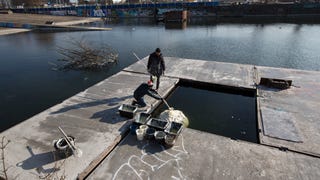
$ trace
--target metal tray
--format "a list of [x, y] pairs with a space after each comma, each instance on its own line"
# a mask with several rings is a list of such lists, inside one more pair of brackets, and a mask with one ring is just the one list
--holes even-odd
[[130, 105], [126, 104], [122, 104], [119, 108], [118, 110], [120, 114], [122, 117], [133, 118], [138, 108], [135, 106]]
[[137, 113], [135, 116], [134, 122], [137, 124], [146, 124], [149, 119], [151, 115], [148, 113], [140, 112], [142, 113]]
[[155, 118], [151, 118], [147, 123], [148, 126], [153, 127], [159, 130], [163, 130], [167, 127], [168, 123], [166, 120], [159, 119]]
[[173, 122], [169, 122], [169, 123], [165, 130], [164, 131], [168, 134], [170, 134], [178, 136], [181, 132], [183, 128], [183, 124], [181, 123], [176, 122], [172, 121]]

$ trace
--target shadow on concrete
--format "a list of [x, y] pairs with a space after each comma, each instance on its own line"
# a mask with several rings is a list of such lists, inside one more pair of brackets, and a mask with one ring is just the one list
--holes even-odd
[[35, 169], [37, 170], [39, 174], [42, 173], [46, 174], [51, 173], [53, 173], [60, 170], [59, 167], [55, 167], [57, 166], [47, 169], [45, 169], [42, 167], [46, 165], [66, 158], [66, 156], [62, 158], [56, 151], [52, 151], [38, 154], [34, 154], [31, 147], [29, 146], [26, 147], [29, 152], [31, 156], [27, 159], [21, 162], [16, 164], [16, 166], [23, 168], [24, 170], [28, 170]]
[[93, 119], [97, 119], [100, 118], [99, 122], [103, 122], [111, 124], [115, 124], [119, 122], [121, 122], [126, 120], [128, 119], [122, 118], [113, 118], [112, 115], [113, 114], [117, 112], [119, 107], [118, 106], [110, 109], [103, 110], [95, 113], [89, 118]]
[[[82, 103], [77, 104], [65, 107], [62, 108], [57, 111], [50, 113], [53, 114], [57, 114], [66, 112], [71, 110], [84, 108], [96, 106], [106, 104], [104, 105], [113, 106], [117, 105], [121, 102], [124, 101], [129, 98], [130, 98], [134, 97], [131, 95], [130, 96], [126, 96], [118, 98], [119, 97], [94, 101]], [[112, 109], [106, 109], [106, 111], [111, 110], [115, 109], [114, 108]]]

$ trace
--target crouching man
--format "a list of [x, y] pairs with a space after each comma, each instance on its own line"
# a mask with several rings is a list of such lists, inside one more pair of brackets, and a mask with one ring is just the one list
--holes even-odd
[[147, 105], [144, 100], [144, 96], [147, 95], [154, 98], [158, 100], [160, 100], [162, 99], [154, 89], [152, 89], [153, 84], [152, 81], [149, 80], [148, 83], [143, 83], [134, 91], [134, 95], [133, 96], [135, 100], [132, 103], [132, 105], [138, 105], [138, 107], [145, 107]]

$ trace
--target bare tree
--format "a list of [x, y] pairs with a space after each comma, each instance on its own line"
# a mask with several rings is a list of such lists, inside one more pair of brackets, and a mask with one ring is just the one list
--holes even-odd
[[5, 160], [5, 149], [7, 145], [8, 145], [10, 141], [5, 139], [4, 135], [1, 140], [1, 145], [0, 147], [1, 151], [1, 155], [2, 167], [1, 172], [0, 179], [3, 178], [6, 180], [8, 179], [8, 175], [7, 174], [8, 168], [6, 167]]
[[107, 0], [101, 0], [100, 3], [101, 5], [105, 5], [107, 2]]
[[4, 9], [6, 7], [5, 2], [4, 0], [0, 0], [0, 9]]
[[24, 2], [26, 1], [22, 0], [13, 0], [11, 1], [13, 6], [19, 6], [24, 5]]
[[0, 0], [0, 9], [7, 9], [11, 7], [11, 3], [10, 0]]

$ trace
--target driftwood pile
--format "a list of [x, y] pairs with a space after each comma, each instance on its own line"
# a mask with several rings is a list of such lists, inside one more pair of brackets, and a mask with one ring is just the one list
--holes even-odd
[[92, 48], [96, 46], [90, 46], [89, 44], [82, 40], [77, 41], [73, 40], [71, 41], [70, 42], [71, 46], [67, 48], [63, 47], [58, 47], [58, 53], [62, 55], [63, 57], [64, 58], [58, 60], [65, 61], [66, 63], [59, 69], [63, 69], [86, 70], [98, 70], [103, 68], [114, 63], [117, 63], [118, 59], [118, 54], [113, 48], [108, 45], [104, 44], [98, 46], [98, 48]]

